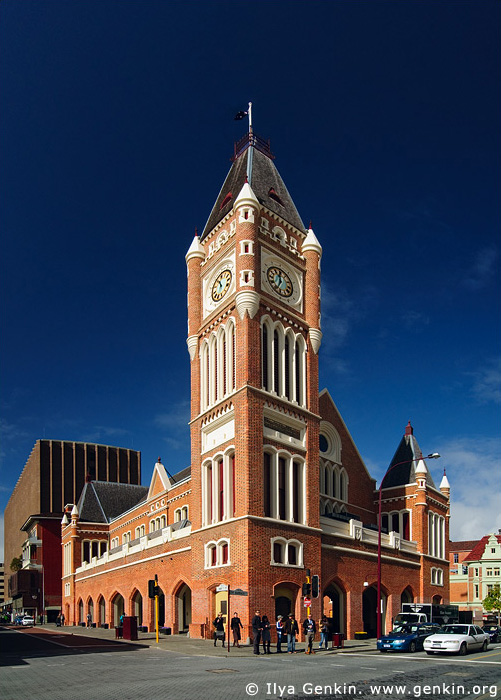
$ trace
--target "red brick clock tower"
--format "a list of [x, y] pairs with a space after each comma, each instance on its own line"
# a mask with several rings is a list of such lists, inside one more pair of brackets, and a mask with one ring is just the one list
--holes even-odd
[[312, 230], [306, 230], [275, 166], [269, 144], [250, 133], [237, 144], [232, 165], [201, 236], [195, 236], [186, 256], [188, 272], [188, 348], [191, 360], [192, 552], [194, 590], [193, 611], [194, 633], [208, 609], [215, 613], [223, 606], [227, 595], [216, 590], [224, 584], [250, 592], [237, 603], [243, 619], [257, 608], [272, 617], [279, 611], [301, 613], [300, 588], [305, 579], [305, 568], [320, 572], [319, 502], [318, 497], [319, 471], [318, 352], [321, 340], [320, 321], [320, 271], [321, 247]]

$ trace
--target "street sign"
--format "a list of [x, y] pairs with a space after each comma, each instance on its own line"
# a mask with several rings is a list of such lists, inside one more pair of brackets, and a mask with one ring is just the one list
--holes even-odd
[[307, 597], [305, 597], [304, 600], [304, 607], [307, 607], [311, 605], [311, 599]]
[[221, 584], [217, 586], [215, 590], [218, 592], [228, 591], [228, 585], [226, 584]]
[[244, 596], [248, 596], [248, 592], [238, 588], [237, 589], [229, 591], [230, 595]]

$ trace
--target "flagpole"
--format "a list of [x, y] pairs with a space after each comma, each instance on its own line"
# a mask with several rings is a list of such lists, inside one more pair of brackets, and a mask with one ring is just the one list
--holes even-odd
[[249, 127], [249, 136], [251, 137], [253, 133], [252, 120], [252, 102], [249, 102], [248, 107]]

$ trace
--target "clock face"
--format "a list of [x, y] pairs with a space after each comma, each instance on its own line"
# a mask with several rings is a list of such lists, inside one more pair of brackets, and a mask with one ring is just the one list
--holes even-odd
[[221, 271], [214, 282], [212, 289], [211, 295], [214, 302], [219, 302], [225, 295], [230, 287], [232, 278], [232, 272], [228, 269], [224, 269], [226, 270]]
[[284, 298], [290, 297], [293, 292], [293, 285], [289, 276], [280, 268], [276, 266], [270, 266], [266, 273], [268, 282], [274, 291]]

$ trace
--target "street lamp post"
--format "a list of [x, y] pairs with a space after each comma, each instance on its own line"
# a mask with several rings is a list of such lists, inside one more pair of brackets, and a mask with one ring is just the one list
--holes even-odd
[[[382, 626], [382, 614], [381, 583], [382, 576], [381, 573], [381, 562], [382, 558], [381, 554], [382, 502], [382, 490], [384, 482], [389, 473], [395, 468], [402, 465], [425, 459], [423, 456], [422, 456], [411, 459], [402, 461], [392, 465], [388, 468], [382, 479], [379, 487], [378, 524], [378, 543], [377, 566], [377, 638], [381, 638]], [[441, 456], [436, 452], [427, 455], [426, 459], [437, 459]]]

